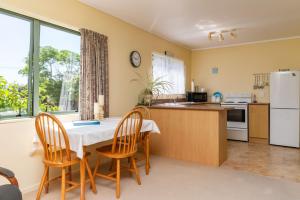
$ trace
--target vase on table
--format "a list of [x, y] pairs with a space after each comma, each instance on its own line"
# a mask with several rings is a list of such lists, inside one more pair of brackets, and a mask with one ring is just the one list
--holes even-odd
[[151, 106], [152, 98], [153, 96], [150, 94], [148, 94], [144, 96], [144, 105]]

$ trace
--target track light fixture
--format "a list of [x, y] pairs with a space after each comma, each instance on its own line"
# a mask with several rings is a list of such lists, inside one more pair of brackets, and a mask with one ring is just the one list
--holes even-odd
[[236, 29], [232, 29], [230, 30], [223, 30], [216, 32], [218, 31], [213, 32], [209, 32], [208, 35], [208, 39], [210, 40], [214, 40], [212, 39], [217, 38], [219, 42], [221, 42], [225, 40], [225, 35], [229, 35], [231, 39], [233, 39], [237, 38]]

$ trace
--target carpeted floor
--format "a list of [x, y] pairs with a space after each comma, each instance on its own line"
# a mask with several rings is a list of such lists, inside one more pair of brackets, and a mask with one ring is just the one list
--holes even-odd
[[[202, 166], [197, 164], [169, 159], [162, 157], [152, 156], [151, 165], [151, 171], [149, 176], [145, 176], [144, 168], [140, 167], [142, 182], [141, 186], [137, 185], [134, 178], [130, 176], [128, 172], [124, 172], [121, 181], [121, 200], [212, 200], [300, 200], [300, 183], [295, 182], [288, 180], [262, 176], [243, 171], [239, 171], [227, 168], [218, 168]], [[93, 194], [87, 186], [86, 200], [111, 200], [115, 199], [115, 186], [112, 182], [101, 179], [96, 179], [98, 194]], [[47, 200], [59, 200], [60, 196], [59, 183], [54, 183], [50, 188], [50, 192], [46, 195], [43, 194], [42, 199]], [[67, 194], [67, 200], [79, 199], [80, 190], [75, 190]], [[31, 200], [35, 199], [35, 192], [24, 194], [24, 200]]]

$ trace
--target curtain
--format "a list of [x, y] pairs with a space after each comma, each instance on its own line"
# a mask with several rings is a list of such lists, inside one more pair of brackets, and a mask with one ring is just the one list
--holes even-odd
[[172, 94], [178, 95], [181, 94], [185, 94], [185, 71], [184, 62], [181, 60], [168, 56], [155, 53], [154, 52], [152, 56], [153, 74], [153, 78], [155, 79], [160, 77], [162, 81], [167, 81], [173, 84], [171, 89], [164, 93], [167, 95]]
[[90, 30], [82, 29], [80, 30], [81, 36], [81, 53], [80, 80], [80, 105], [79, 107], [81, 120], [87, 120], [94, 119], [94, 103], [98, 101], [98, 95], [104, 95], [104, 116], [107, 117], [109, 116], [109, 92], [108, 69], [108, 52], [107, 37], [99, 33], [94, 32]]

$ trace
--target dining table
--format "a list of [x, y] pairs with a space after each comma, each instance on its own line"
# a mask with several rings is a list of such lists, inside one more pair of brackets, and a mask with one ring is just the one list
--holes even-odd
[[[85, 176], [86, 170], [91, 179], [91, 187], [93, 192], [97, 194], [97, 192], [91, 170], [87, 167], [85, 165], [88, 153], [86, 149], [90, 146], [100, 144], [112, 140], [114, 136], [115, 131], [119, 123], [123, 119], [120, 117], [111, 117], [100, 120], [100, 124], [82, 125], [76, 125], [72, 122], [68, 122], [62, 123], [65, 129], [68, 136], [71, 150], [76, 153], [76, 156], [81, 159], [80, 164], [80, 172], [81, 192], [80, 199], [83, 200], [85, 199]], [[147, 175], [149, 174], [150, 162], [150, 134], [153, 133], [160, 134], [160, 131], [156, 123], [152, 120], [144, 119], [142, 125], [140, 132], [144, 135], [146, 147], [146, 159], [145, 170]]]

